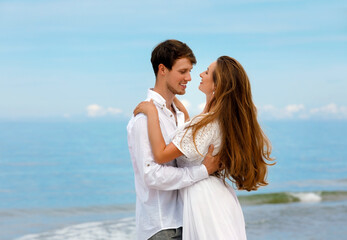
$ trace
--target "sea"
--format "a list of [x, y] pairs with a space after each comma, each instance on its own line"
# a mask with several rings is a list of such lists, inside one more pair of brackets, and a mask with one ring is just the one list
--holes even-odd
[[[115, 120], [111, 121], [25, 121], [0, 122], [0, 240], [92, 240], [113, 239], [126, 240], [135, 239], [135, 199], [134, 176], [127, 146], [126, 120]], [[269, 167], [268, 178], [269, 185], [252, 192], [236, 191], [241, 203], [245, 218], [247, 236], [249, 240], [300, 240], [347, 239], [347, 121], [316, 121], [302, 120], [300, 121], [265, 121], [260, 124], [271, 141], [276, 164]]]

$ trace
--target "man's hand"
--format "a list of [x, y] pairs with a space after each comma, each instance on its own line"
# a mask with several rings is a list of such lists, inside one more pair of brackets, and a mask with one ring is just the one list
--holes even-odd
[[209, 175], [213, 174], [214, 173], [219, 169], [220, 165], [220, 163], [218, 155], [217, 155], [213, 157], [212, 154], [215, 146], [211, 145], [210, 144], [208, 152], [205, 157], [203, 163], [205, 166], [207, 170]]

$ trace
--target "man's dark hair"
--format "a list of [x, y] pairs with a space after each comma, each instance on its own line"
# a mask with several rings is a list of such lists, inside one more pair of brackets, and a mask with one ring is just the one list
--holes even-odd
[[152, 66], [155, 74], [157, 77], [159, 63], [160, 64], [162, 64], [171, 71], [172, 67], [177, 59], [186, 58], [188, 58], [192, 64], [196, 64], [196, 59], [194, 55], [192, 50], [184, 43], [180, 41], [176, 40], [167, 40], [157, 45], [152, 52], [151, 59]]

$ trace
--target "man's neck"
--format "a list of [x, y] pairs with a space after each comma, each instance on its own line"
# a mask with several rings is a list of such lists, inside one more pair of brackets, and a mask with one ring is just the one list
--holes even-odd
[[152, 90], [156, 92], [162, 96], [166, 101], [166, 106], [170, 111], [171, 109], [172, 103], [175, 96], [172, 92], [167, 89], [165, 89], [155, 86]]

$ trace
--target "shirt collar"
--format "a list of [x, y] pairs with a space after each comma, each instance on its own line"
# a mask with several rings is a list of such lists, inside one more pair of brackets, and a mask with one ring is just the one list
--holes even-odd
[[[166, 107], [166, 101], [160, 94], [156, 92], [151, 89], [148, 89], [147, 98], [149, 99], [153, 99], [153, 102], [158, 106], [167, 108]], [[172, 105], [174, 109], [176, 112], [176, 113], [181, 111], [176, 107], [174, 103], [172, 101]]]
[[166, 107], [166, 101], [160, 94], [156, 92], [151, 89], [149, 89], [147, 94], [147, 98], [149, 99], [153, 99], [153, 102], [157, 105], [159, 105], [161, 107]]

